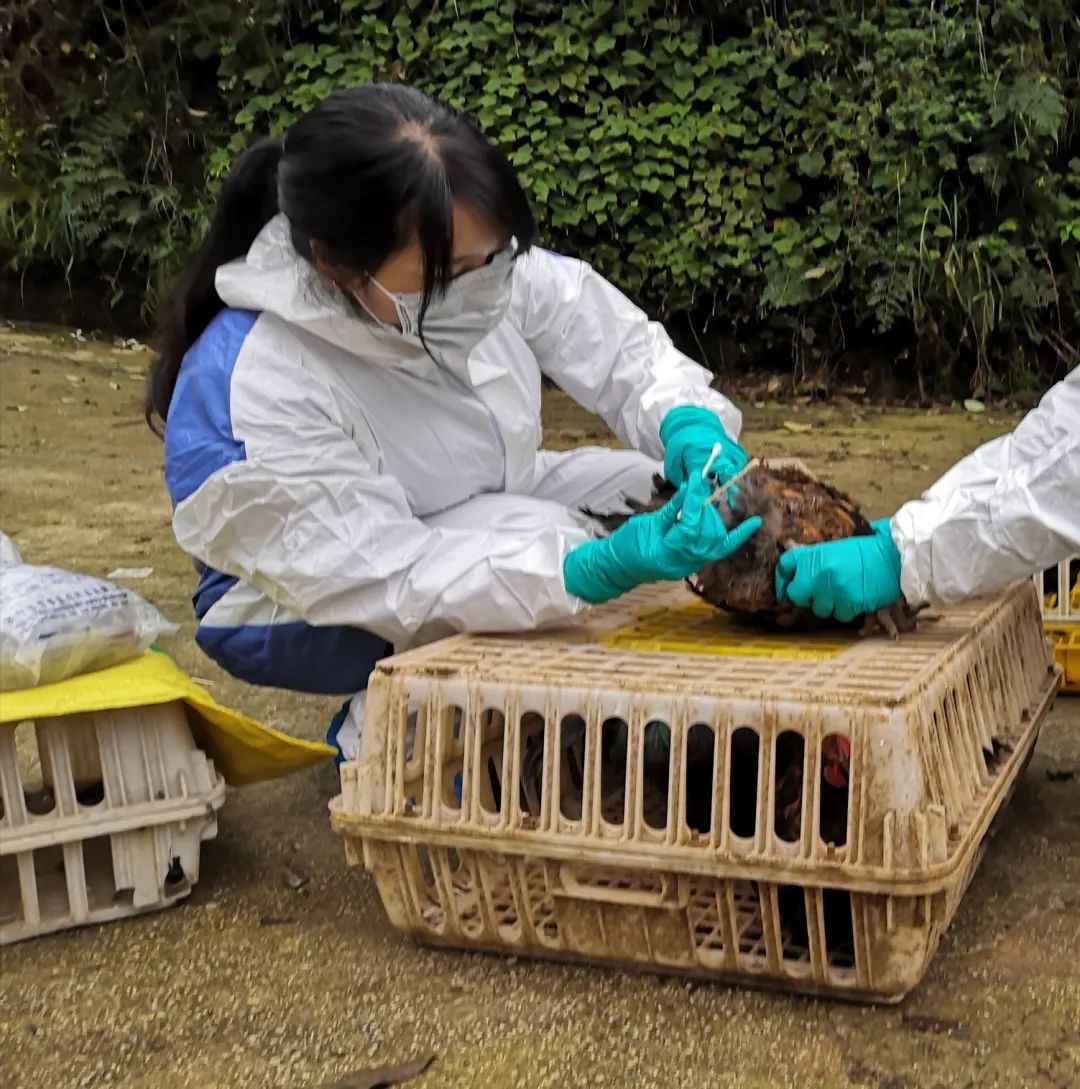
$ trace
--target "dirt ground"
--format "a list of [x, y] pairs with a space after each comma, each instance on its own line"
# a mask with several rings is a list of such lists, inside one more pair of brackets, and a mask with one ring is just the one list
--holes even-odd
[[[7, 1089], [321, 1087], [358, 1068], [434, 1054], [436, 1063], [416, 1087], [660, 1087], [940, 1089], [1068, 1089], [1080, 1083], [1080, 778], [1050, 780], [1046, 772], [1080, 767], [1080, 700], [1061, 699], [1051, 718], [1005, 823], [923, 985], [900, 1008], [870, 1008], [606, 971], [426, 950], [391, 931], [365, 873], [348, 869], [325, 812], [336, 778], [329, 764], [288, 779], [230, 793], [216, 840], [204, 845], [201, 881], [185, 905], [163, 913], [8, 947], [0, 955], [0, 1083]], [[103, 575], [115, 567], [153, 566], [153, 575], [133, 586], [184, 627], [166, 646], [184, 668], [208, 681], [216, 698], [307, 738], [321, 737], [337, 701], [248, 688], [222, 675], [191, 642], [192, 568], [171, 539], [159, 444], [144, 427], [139, 409], [146, 352], [0, 326], [0, 524], [29, 559]], [[870, 514], [888, 514], [962, 454], [1015, 422], [999, 414], [894, 412], [850, 403], [830, 406], [746, 405], [746, 445], [760, 455], [796, 454], [863, 500]], [[552, 446], [609, 440], [602, 425], [554, 394], [545, 413]], [[296, 891], [284, 879], [287, 858], [300, 856], [312, 880]]]

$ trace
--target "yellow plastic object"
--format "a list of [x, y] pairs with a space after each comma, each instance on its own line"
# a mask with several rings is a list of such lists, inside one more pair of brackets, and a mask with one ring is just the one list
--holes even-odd
[[1061, 686], [1063, 692], [1080, 694], [1080, 624], [1070, 624], [1058, 626], [1047, 625], [1045, 630], [1054, 647], [1056, 661], [1063, 671]]
[[[1080, 611], [1080, 576], [1079, 574], [1070, 592], [1069, 600], [1070, 602], [1070, 609], [1074, 611]], [[1055, 591], [1044, 594], [1043, 601], [1045, 609], [1050, 610], [1057, 609], [1058, 595]]]
[[1033, 576], [1042, 601], [1042, 616], [1045, 632], [1054, 647], [1057, 664], [1064, 671], [1060, 691], [1080, 695], [1080, 554], [1067, 557], [1056, 566]]
[[334, 755], [335, 750], [324, 744], [297, 739], [222, 706], [190, 678], [165, 653], [151, 652], [124, 664], [36, 688], [0, 693], [0, 724], [59, 717], [81, 713], [158, 705], [181, 700], [187, 705], [189, 725], [196, 742], [209, 755], [230, 785], [240, 786], [281, 776], [317, 763]]
[[694, 600], [676, 606], [640, 611], [632, 622], [598, 635], [600, 644], [620, 649], [674, 653], [803, 660], [822, 660], [835, 657], [851, 647], [855, 637], [839, 635], [835, 632], [787, 634], [760, 633], [738, 623], [701, 601]]

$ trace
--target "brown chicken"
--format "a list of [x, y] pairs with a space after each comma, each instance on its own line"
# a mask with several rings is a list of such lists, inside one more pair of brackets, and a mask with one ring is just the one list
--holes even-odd
[[[837, 621], [821, 620], [810, 611], [776, 599], [774, 574], [779, 555], [791, 547], [871, 534], [873, 530], [855, 502], [845, 494], [815, 478], [797, 462], [753, 462], [732, 488], [719, 491], [712, 500], [729, 530], [754, 514], [762, 517], [762, 527], [741, 550], [730, 557], [704, 565], [687, 585], [709, 604], [755, 623], [775, 628], [813, 630], [836, 625]], [[629, 501], [630, 513], [600, 515], [587, 511], [609, 534], [633, 513], [658, 509], [674, 495], [675, 488], [660, 476], [655, 477], [653, 498], [645, 505]], [[864, 631], [879, 626], [893, 636], [914, 629], [916, 612], [902, 600], [889, 609], [881, 610], [864, 620]]]

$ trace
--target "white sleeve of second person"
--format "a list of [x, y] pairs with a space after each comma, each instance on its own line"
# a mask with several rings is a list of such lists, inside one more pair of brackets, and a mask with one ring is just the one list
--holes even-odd
[[1013, 432], [986, 444], [956, 464], [923, 497], [902, 507], [892, 521], [892, 535], [901, 555], [901, 588], [908, 602], [948, 604], [997, 589], [1042, 570], [1080, 550], [1080, 371], [1078, 367], [1047, 393], [1037, 408], [1028, 414]]
[[180, 546], [209, 566], [247, 583], [313, 626], [344, 625], [365, 629], [399, 646], [408, 645], [419, 630], [512, 632], [531, 630], [582, 611], [586, 605], [565, 590], [562, 561], [569, 550], [589, 538], [586, 530], [563, 526], [529, 530], [432, 528], [413, 515], [399, 482], [371, 467], [358, 445], [328, 413], [313, 392], [294, 389], [261, 416], [259, 428], [247, 427], [234, 399], [234, 424], [246, 443], [246, 458], [220, 468], [175, 508], [173, 525]]
[[663, 456], [658, 430], [665, 414], [678, 405], [701, 405], [717, 414], [730, 438], [738, 439], [742, 424], [741, 412], [726, 398], [711, 388], [712, 374], [676, 349], [665, 329], [584, 262], [534, 248], [520, 260], [515, 279], [512, 313], [543, 372], [582, 406], [598, 414], [626, 444], [654, 458]]

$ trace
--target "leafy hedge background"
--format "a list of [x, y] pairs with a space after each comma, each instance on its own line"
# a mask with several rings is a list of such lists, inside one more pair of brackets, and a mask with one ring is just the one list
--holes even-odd
[[1080, 341], [1080, 10], [1072, 0], [907, 0], [725, 3], [634, 0], [404, 0], [24, 0], [4, 28], [0, 140], [0, 260], [11, 275], [39, 285], [68, 277], [100, 293], [104, 304], [149, 314], [204, 225], [216, 184], [250, 136], [280, 131], [334, 87], [375, 79], [406, 79], [463, 107], [507, 150], [534, 199], [548, 244], [584, 256], [652, 311], [675, 322], [705, 359], [718, 366], [724, 345], [738, 342], [744, 360], [814, 370], [863, 349], [884, 352], [906, 382], [936, 387], [964, 382], [983, 390], [1030, 385], [1075, 362]]

